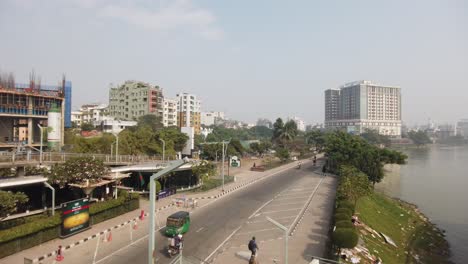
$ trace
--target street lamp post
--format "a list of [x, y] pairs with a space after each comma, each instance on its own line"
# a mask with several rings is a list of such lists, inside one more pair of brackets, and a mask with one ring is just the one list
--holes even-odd
[[42, 165], [43, 159], [43, 129], [42, 131], [43, 127], [39, 124], [36, 125], [39, 127], [40, 131], [40, 165]]
[[271, 218], [267, 216], [267, 220], [272, 223], [276, 226], [284, 231], [285, 237], [285, 258], [284, 263], [287, 264], [288, 264], [288, 228], [282, 225], [276, 221]]
[[148, 251], [148, 264], [154, 264], [155, 254], [155, 231], [156, 227], [155, 218], [156, 209], [155, 205], [156, 201], [156, 185], [155, 181], [163, 176], [185, 164], [189, 162], [188, 158], [184, 158], [184, 159], [172, 161], [168, 166], [157, 173], [152, 175], [149, 180], [150, 188], [149, 201], [150, 199], [150, 210], [149, 214], [150, 220], [149, 230]]
[[[225, 157], [227, 150], [228, 144], [230, 143], [230, 139], [229, 141], [222, 141], [222, 192], [224, 192], [225, 172]], [[226, 143], [226, 147], [225, 145]]]
[[165, 158], [165, 141], [163, 139], [159, 138], [159, 139], [163, 144], [162, 161], [163, 160], [164, 162]]

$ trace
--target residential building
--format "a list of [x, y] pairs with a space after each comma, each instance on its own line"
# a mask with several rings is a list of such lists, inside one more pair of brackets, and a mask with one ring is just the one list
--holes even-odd
[[294, 117], [290, 119], [292, 120], [296, 123], [297, 127], [298, 130], [301, 131], [306, 131], [306, 126], [305, 122], [300, 118], [298, 117]]
[[339, 119], [339, 108], [340, 90], [338, 89], [329, 89], [325, 91], [325, 119], [326, 121], [337, 120]]
[[201, 125], [208, 126], [217, 125], [220, 121], [225, 119], [225, 115], [224, 112], [219, 112], [211, 111], [209, 112], [202, 112], [201, 115]]
[[94, 125], [95, 126], [99, 126], [103, 120], [112, 119], [109, 114], [109, 108], [107, 104], [102, 104], [96, 103], [94, 104], [89, 104], [83, 105], [80, 109], [81, 114], [82, 112], [82, 123], [90, 123]]
[[40, 146], [41, 132], [41, 128], [49, 127], [47, 134], [50, 149], [58, 151], [63, 144], [63, 138], [64, 134], [66, 102], [64, 85], [68, 85], [71, 91], [71, 83], [63, 79], [57, 86], [49, 85], [42, 85], [32, 76], [29, 84], [22, 84], [16, 83], [12, 74], [6, 76], [1, 74], [0, 76], [0, 149], [7, 149], [23, 147], [32, 147], [36, 148]]
[[110, 88], [109, 97], [109, 114], [116, 119], [121, 120], [136, 120], [140, 117], [145, 115], [152, 114], [162, 117], [163, 113], [163, 95], [162, 90], [159, 86], [155, 86], [144, 82], [136, 81], [126, 81], [124, 84], [117, 87]]
[[83, 118], [83, 112], [81, 111], [72, 111], [71, 114], [71, 120], [72, 124], [73, 124], [77, 127], [81, 127]]
[[401, 137], [401, 87], [386, 86], [375, 84], [370, 81], [359, 81], [343, 85], [340, 89], [329, 89], [325, 91], [325, 128], [345, 129], [347, 132], [360, 134], [367, 129], [377, 130], [381, 134], [396, 137]]
[[200, 134], [201, 122], [201, 102], [198, 100], [196, 95], [192, 94], [184, 93], [180, 93], [182, 94], [177, 94], [177, 110], [178, 114], [177, 118], [178, 126], [182, 128], [183, 127], [194, 127], [194, 134]]
[[461, 120], [457, 122], [457, 135], [463, 136], [465, 138], [463, 139], [468, 139], [468, 119], [461, 119]]
[[137, 125], [137, 121], [129, 121], [121, 120], [109, 119], [105, 119], [100, 122], [100, 128], [102, 132], [107, 133], [117, 134], [128, 127], [132, 127]]
[[173, 99], [165, 98], [163, 100], [164, 104], [163, 109], [163, 119], [162, 119], [164, 127], [174, 126], [178, 126], [177, 119], [178, 115], [177, 110], [177, 100]]

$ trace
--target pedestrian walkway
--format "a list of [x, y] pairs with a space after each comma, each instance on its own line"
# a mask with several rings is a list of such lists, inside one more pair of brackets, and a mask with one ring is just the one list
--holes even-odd
[[[13, 255], [0, 259], [0, 264], [20, 263], [24, 263], [24, 258], [35, 260], [43, 256], [44, 260], [40, 263], [52, 263], [54, 253], [60, 244], [65, 248], [64, 252], [65, 258], [67, 254], [68, 244], [72, 247], [87, 245], [88, 249], [81, 255], [86, 256], [93, 256], [93, 248], [96, 248], [97, 238], [101, 239], [101, 242], [108, 239], [110, 233], [114, 242], [111, 247], [109, 243], [103, 245], [109, 249], [101, 251], [101, 254], [105, 252], [112, 252], [123, 246], [128, 245], [128, 239], [133, 240], [143, 236], [148, 229], [148, 219], [139, 220], [138, 217], [143, 209], [148, 214], [149, 204], [148, 200], [140, 199], [140, 209], [127, 213], [92, 226], [92, 228], [68, 238], [62, 239], [55, 239]], [[282, 171], [295, 166], [295, 164], [287, 164], [268, 171], [262, 172], [252, 172], [245, 168], [245, 170], [236, 173], [236, 181], [226, 184], [224, 193], [221, 186], [206, 192], [200, 193], [192, 192], [184, 193], [161, 199], [156, 202], [157, 212], [157, 228], [164, 226], [166, 217], [176, 211], [181, 210], [174, 201], [175, 198], [192, 198], [197, 200], [199, 207], [203, 206], [212, 201], [254, 183], [275, 175]], [[197, 209], [185, 208], [183, 210], [192, 211]], [[82, 260], [75, 263], [91, 263]], [[134, 228], [136, 222], [137, 229]]]

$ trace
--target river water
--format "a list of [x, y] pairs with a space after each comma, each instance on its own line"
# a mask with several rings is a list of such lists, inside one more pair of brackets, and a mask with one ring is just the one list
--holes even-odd
[[450, 244], [452, 255], [452, 260], [456, 263], [466, 263], [468, 259], [468, 146], [459, 147], [435, 146], [418, 149], [407, 149], [401, 150], [409, 156], [407, 164], [401, 166], [397, 165], [386, 166], [387, 173], [383, 182], [379, 184], [376, 188], [391, 196], [400, 198], [406, 201], [417, 205], [426, 216], [439, 227], [446, 231], [446, 237]]

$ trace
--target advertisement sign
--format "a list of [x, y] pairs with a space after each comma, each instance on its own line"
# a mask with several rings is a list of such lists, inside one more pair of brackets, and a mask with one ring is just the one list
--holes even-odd
[[62, 204], [62, 219], [61, 236], [62, 238], [70, 236], [90, 228], [89, 199], [86, 198], [72, 201]]
[[230, 162], [230, 166], [233, 167], [240, 167], [241, 163], [240, 159], [236, 156], [232, 156], [234, 157], [231, 157]]

